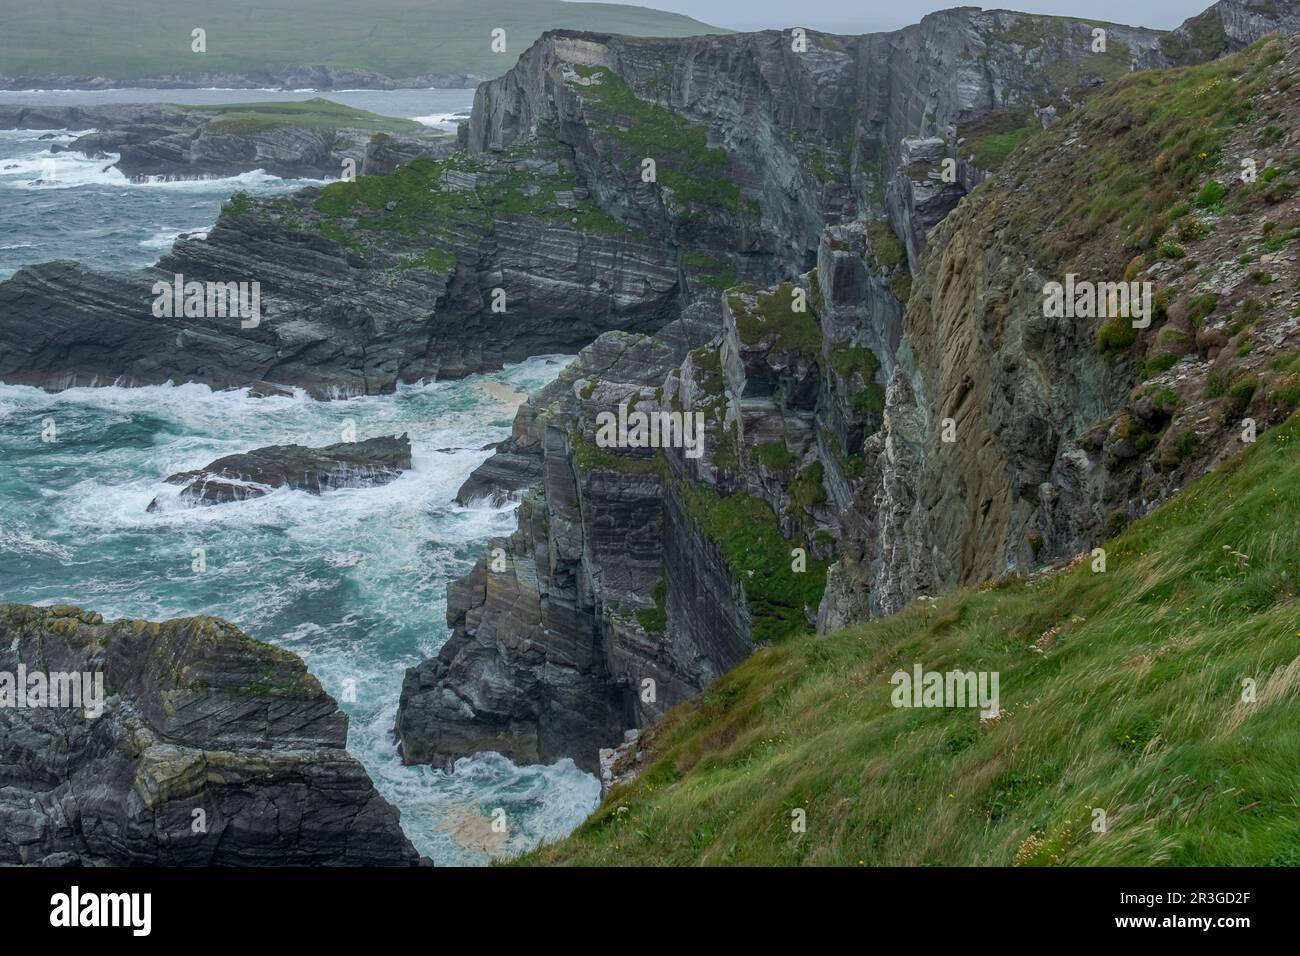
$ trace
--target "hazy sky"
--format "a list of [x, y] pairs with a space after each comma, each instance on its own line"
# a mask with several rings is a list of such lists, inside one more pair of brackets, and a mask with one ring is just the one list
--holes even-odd
[[737, 30], [779, 28], [798, 25], [830, 32], [857, 33], [896, 29], [917, 21], [928, 12], [959, 6], [979, 6], [988, 9], [1009, 9], [1027, 12], [1074, 16], [1163, 29], [1172, 28], [1211, 5], [1213, 0], [1117, 0], [1008, 0], [986, 3], [963, 3], [958, 0], [791, 0], [637, 0], [638, 5], [687, 14], [708, 23]]

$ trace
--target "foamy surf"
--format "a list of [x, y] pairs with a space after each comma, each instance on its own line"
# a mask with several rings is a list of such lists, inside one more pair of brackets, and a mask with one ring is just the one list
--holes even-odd
[[[402, 826], [418, 848], [440, 864], [481, 864], [562, 836], [580, 823], [599, 801], [599, 782], [566, 760], [550, 766], [518, 766], [496, 753], [456, 761], [455, 772], [401, 765], [391, 736], [404, 670], [437, 651], [446, 637], [446, 584], [470, 568], [488, 539], [514, 530], [509, 509], [467, 509], [454, 504], [456, 489], [489, 453], [480, 449], [509, 435], [511, 411], [490, 393], [518, 395], [543, 387], [571, 359], [545, 355], [486, 376], [400, 387], [395, 395], [318, 402], [304, 393], [255, 399], [245, 390], [214, 391], [203, 385], [79, 388], [53, 394], [25, 386], [0, 386], [0, 601], [75, 603], [113, 617], [167, 618], [202, 613], [227, 617], [256, 637], [295, 651], [350, 716], [349, 750], [361, 760], [383, 794], [402, 810]], [[319, 496], [285, 488], [240, 503], [145, 510], [153, 496], [180, 490], [164, 482], [167, 475], [204, 466], [220, 456], [285, 441], [317, 446], [339, 441], [349, 422], [359, 438], [409, 432], [414, 467], [386, 486], [336, 490]], [[483, 840], [482, 822], [500, 808], [509, 822], [507, 838]], [[57, 441], [41, 441], [48, 420], [56, 425]]]
[[468, 118], [467, 114], [460, 112], [454, 113], [445, 113], [411, 117], [417, 122], [427, 126], [454, 132], [460, 121]]

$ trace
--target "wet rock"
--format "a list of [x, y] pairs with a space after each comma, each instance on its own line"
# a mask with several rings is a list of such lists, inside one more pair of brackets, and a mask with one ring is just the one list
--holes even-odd
[[[316, 448], [299, 445], [275, 445], [221, 458], [201, 469], [170, 475], [166, 482], [185, 486], [180, 495], [181, 500], [198, 505], [213, 505], [263, 496], [274, 488], [285, 487], [317, 494], [344, 487], [364, 487], [388, 483], [412, 467], [410, 442], [406, 433], [397, 437], [380, 437]], [[154, 499], [147, 508], [151, 513], [160, 509], [160, 500]]]
[[363, 768], [346, 750], [347, 717], [295, 655], [254, 640], [220, 618], [195, 617], [159, 623], [129, 620], [106, 621], [98, 614], [67, 606], [0, 605], [0, 673], [87, 674], [103, 683], [102, 709], [81, 707], [0, 707], [0, 865], [161, 866], [410, 866], [421, 860], [399, 826], [399, 813], [375, 789]]

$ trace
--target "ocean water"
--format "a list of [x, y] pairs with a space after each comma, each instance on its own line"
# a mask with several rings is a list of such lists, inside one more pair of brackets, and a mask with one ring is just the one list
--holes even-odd
[[0, 91], [0, 104], [45, 105], [105, 105], [119, 103], [164, 103], [186, 105], [209, 105], [250, 102], [290, 102], [320, 98], [387, 116], [416, 119], [429, 125], [454, 129], [453, 116], [466, 113], [472, 105], [474, 89], [426, 89], [317, 91], [313, 90], [185, 89], [120, 89], [99, 91], [57, 90]]
[[[566, 760], [554, 765], [518, 767], [497, 754], [458, 760], [454, 771], [400, 765], [391, 735], [405, 668], [436, 652], [446, 638], [446, 584], [469, 569], [488, 537], [514, 530], [510, 509], [462, 508], [451, 501], [460, 483], [488, 454], [481, 446], [508, 436], [514, 407], [499, 395], [537, 389], [557, 375], [569, 358], [549, 355], [467, 380], [404, 386], [395, 395], [320, 402], [305, 396], [253, 398], [244, 391], [213, 391], [202, 385], [71, 389], [54, 395], [26, 386], [0, 386], [0, 601], [76, 604], [112, 617], [158, 619], [197, 614], [219, 614], [260, 639], [296, 652], [350, 716], [349, 750], [362, 761], [381, 791], [401, 809], [404, 829], [419, 849], [441, 864], [482, 864], [492, 852], [511, 853], [570, 832], [598, 803], [599, 782]], [[385, 487], [345, 489], [319, 496], [282, 488], [260, 499], [208, 507], [183, 507], [164, 477], [242, 450], [287, 441], [318, 446], [340, 440], [349, 422], [359, 438], [410, 432], [414, 469]], [[509, 838], [496, 847], [487, 822], [498, 807], [505, 811]], [[156, 495], [164, 500], [160, 512], [145, 510]]]
[[[132, 183], [113, 167], [116, 156], [96, 161], [76, 153], [50, 152], [52, 143], [67, 143], [86, 131], [0, 130], [0, 281], [26, 265], [59, 259], [76, 259], [93, 268], [113, 270], [139, 269], [153, 264], [181, 234], [201, 234], [215, 222], [222, 202], [238, 190], [266, 196], [322, 183], [312, 180], [283, 180], [258, 170], [228, 178], [173, 182]], [[67, 91], [0, 92], [0, 102], [36, 105], [104, 105], [110, 103], [147, 102], [202, 104], [307, 99], [319, 94], [307, 92], [208, 90], [120, 90], [99, 92]], [[326, 98], [386, 115], [413, 118], [433, 127], [454, 130], [456, 117], [472, 106], [472, 90], [400, 90], [327, 93]]]
[[[197, 614], [225, 616], [253, 636], [298, 653], [350, 717], [348, 749], [363, 763], [381, 792], [401, 810], [403, 827], [418, 849], [442, 865], [476, 865], [567, 834], [597, 806], [600, 783], [568, 760], [549, 766], [517, 766], [495, 753], [459, 760], [453, 771], [400, 765], [391, 734], [405, 669], [437, 651], [446, 638], [446, 585], [469, 569], [488, 538], [514, 530], [511, 509], [463, 508], [452, 503], [460, 483], [489, 455], [481, 447], [509, 436], [516, 394], [540, 389], [571, 359], [544, 355], [486, 376], [402, 387], [393, 395], [318, 402], [306, 396], [261, 398], [190, 384], [138, 388], [81, 388], [54, 393], [0, 383], [0, 602], [72, 603], [115, 617], [158, 619]], [[107, 270], [141, 268], [154, 263], [180, 232], [203, 232], [214, 223], [221, 203], [238, 188], [265, 195], [303, 186], [257, 172], [221, 180], [133, 185], [104, 162], [58, 154], [54, 182], [39, 182], [51, 157], [45, 132], [0, 131], [0, 280], [25, 264], [67, 257]], [[182, 507], [166, 475], [203, 466], [217, 457], [279, 442], [322, 445], [340, 441], [349, 422], [359, 438], [410, 432], [414, 469], [389, 485], [313, 495], [282, 489], [259, 499], [204, 508]], [[398, 96], [427, 91], [365, 92], [363, 107], [396, 115], [453, 112], [458, 103]], [[213, 103], [273, 97], [264, 91], [148, 91], [165, 102], [211, 92]], [[75, 94], [77, 103], [107, 102], [115, 93]], [[506, 814], [504, 838], [489, 825], [498, 808]], [[33, 94], [2, 94], [0, 100], [36, 102]], [[164, 506], [154, 514], [145, 510], [156, 495]], [[469, 91], [431, 91], [457, 94], [468, 107]]]

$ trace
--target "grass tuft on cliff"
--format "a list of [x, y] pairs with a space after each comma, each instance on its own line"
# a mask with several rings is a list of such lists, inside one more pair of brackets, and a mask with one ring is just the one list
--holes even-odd
[[[1106, 544], [1106, 570], [1094, 574], [1091, 558], [1056, 574], [984, 586], [918, 602], [893, 617], [829, 636], [803, 636], [760, 650], [641, 738], [650, 760], [639, 779], [613, 790], [589, 821], [567, 839], [524, 856], [527, 864], [1134, 865], [1300, 865], [1300, 800], [1293, 785], [1300, 747], [1300, 425], [1298, 414]], [[893, 708], [889, 675], [919, 662], [928, 670], [998, 671], [1002, 715], [982, 723], [975, 709]], [[792, 810], [806, 811], [806, 832], [792, 832]], [[1095, 809], [1106, 811], [1106, 832], [1092, 830]], [[1246, 680], [1254, 681], [1254, 703], [1243, 700]]]
[[725, 149], [708, 146], [708, 130], [687, 120], [673, 110], [640, 98], [621, 76], [607, 69], [580, 65], [574, 68], [577, 75], [592, 80], [592, 85], [580, 87], [583, 97], [603, 114], [591, 117], [589, 124], [620, 143], [627, 155], [621, 161], [628, 175], [639, 175], [642, 161], [647, 157], [655, 159], [657, 181], [671, 189], [683, 203], [722, 207], [734, 211], [741, 209], [740, 190], [728, 173], [728, 158]]
[[[1108, 86], [1050, 130], [1031, 136], [1011, 154], [1010, 175], [984, 188], [1015, 196], [1012, 225], [1018, 239], [1028, 242], [1046, 271], [1057, 271], [1058, 266], [1120, 275], [1132, 254], [1154, 249], [1177, 220], [1186, 216], [1193, 202], [1221, 213], [1220, 202], [1202, 199], [1209, 182], [1237, 179], [1240, 157], [1224, 153], [1236, 131], [1260, 123], [1260, 117], [1274, 114], [1287, 101], [1274, 93], [1295, 63], [1294, 44], [1265, 39], [1242, 52], [1198, 66], [1135, 72]], [[1271, 154], [1262, 148], [1255, 155], [1264, 174]], [[1044, 167], [1054, 170], [1051, 177], [1031, 175]], [[1069, 191], [1058, 188], [1063, 180], [1073, 184]]]

